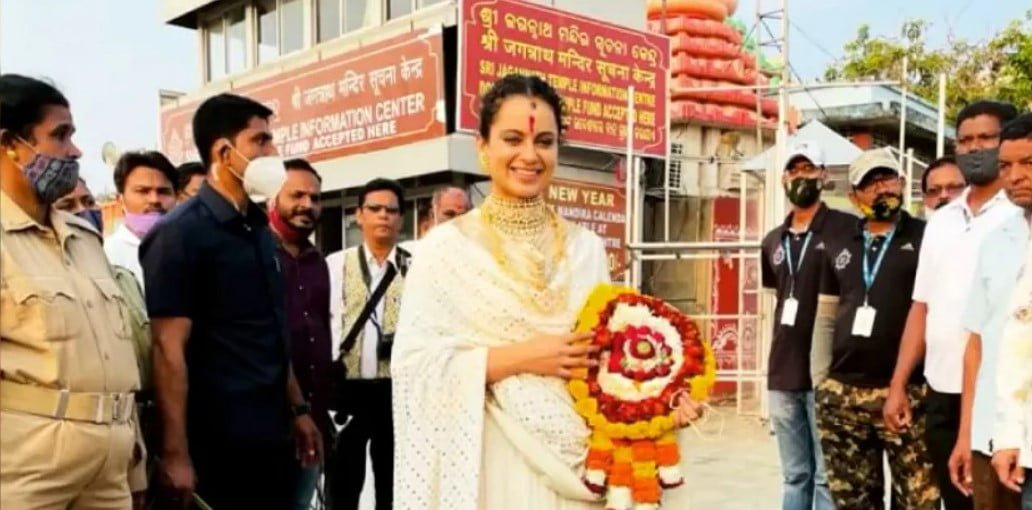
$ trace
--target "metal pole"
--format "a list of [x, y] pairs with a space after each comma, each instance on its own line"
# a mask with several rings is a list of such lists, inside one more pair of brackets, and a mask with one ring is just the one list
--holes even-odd
[[[635, 180], [634, 187], [635, 191], [634, 210], [634, 242], [641, 242], [643, 237], [643, 201], [644, 195], [641, 183], [644, 164], [643, 158], [637, 158], [635, 162], [634, 169]], [[634, 270], [632, 277], [632, 287], [641, 291], [642, 277], [642, 262], [636, 257], [633, 262]]]
[[911, 208], [913, 201], [913, 193], [914, 159], [914, 148], [908, 148], [906, 155], [905, 175], [906, 181], [906, 190], [904, 206], [908, 212], [913, 212]]
[[[875, 81], [833, 82], [805, 83], [801, 83], [793, 85], [789, 85], [785, 87], [789, 91], [812, 90], [834, 88], [849, 88], [861, 86], [876, 86], [885, 85], [900, 86], [901, 81], [895, 80], [878, 80]], [[727, 85], [723, 86], [686, 87], [680, 90], [699, 92], [732, 91], [762, 91], [770, 88], [770, 85]]]
[[944, 155], [945, 147], [945, 129], [946, 107], [947, 77], [946, 73], [941, 73], [939, 77], [938, 112], [936, 150], [936, 158], [940, 158]]
[[645, 242], [633, 242], [629, 244], [629, 248], [636, 251], [647, 252], [657, 251], [676, 252], [699, 250], [728, 251], [743, 250], [758, 250], [761, 246], [760, 240], [740, 242], [713, 241], [673, 242], [667, 243]]
[[[633, 131], [634, 121], [633, 117], [634, 103], [634, 86], [628, 88], [626, 133], [627, 141], [625, 167], [624, 177], [625, 181], [625, 245], [630, 248], [633, 241], [633, 197], [634, 193], [632, 176], [633, 170]], [[627, 255], [629, 259], [625, 271], [624, 282], [627, 287], [631, 285], [632, 264], [630, 259], [634, 257], [633, 251], [628, 251]]]
[[904, 154], [906, 153], [905, 140], [907, 113], [907, 105], [908, 101], [907, 92], [908, 60], [908, 56], [905, 55], [902, 64], [902, 74], [901, 78], [902, 86], [902, 100], [899, 130], [899, 141], [900, 163], [901, 167], [904, 163]]

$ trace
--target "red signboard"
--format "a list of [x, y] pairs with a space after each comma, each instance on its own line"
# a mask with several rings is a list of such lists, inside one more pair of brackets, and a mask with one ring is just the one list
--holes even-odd
[[[411, 33], [379, 44], [322, 60], [230, 91], [260, 101], [275, 112], [271, 123], [274, 141], [283, 157], [305, 157], [312, 161], [319, 161], [445, 135], [442, 69], [443, 63], [441, 34]], [[198, 159], [192, 133], [192, 116], [199, 103], [193, 103], [161, 112], [162, 150], [176, 163]]]
[[479, 97], [498, 79], [512, 73], [540, 75], [553, 85], [565, 100], [567, 119], [566, 140], [572, 145], [624, 152], [627, 147], [628, 87], [634, 86], [634, 150], [639, 154], [662, 157], [666, 155], [667, 95], [667, 79], [669, 64], [669, 39], [664, 36], [630, 29], [527, 2], [515, 0], [461, 0], [460, 73], [458, 127], [462, 130], [476, 130], [478, 125]]
[[584, 182], [553, 179], [547, 193], [546, 200], [560, 216], [598, 234], [603, 240], [608, 256], [610, 274], [614, 279], [621, 278], [626, 267], [627, 252], [625, 242], [626, 220], [626, 203], [624, 189], [617, 187]]

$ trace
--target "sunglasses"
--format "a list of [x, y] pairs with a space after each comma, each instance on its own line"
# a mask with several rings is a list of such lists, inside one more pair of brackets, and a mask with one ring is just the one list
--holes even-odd
[[400, 208], [391, 206], [380, 205], [376, 204], [369, 204], [362, 207], [367, 211], [373, 213], [379, 213], [385, 211], [389, 214], [393, 215], [400, 213]]

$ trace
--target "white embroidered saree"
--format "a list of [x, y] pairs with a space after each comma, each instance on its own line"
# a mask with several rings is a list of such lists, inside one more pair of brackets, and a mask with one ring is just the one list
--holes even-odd
[[569, 284], [565, 304], [545, 313], [527, 304], [516, 282], [501, 269], [478, 234], [479, 210], [434, 229], [423, 241], [408, 273], [392, 358], [395, 447], [394, 502], [398, 510], [507, 510], [511, 509], [562, 510], [601, 509], [603, 504], [581, 482], [589, 429], [575, 410], [563, 380], [524, 374], [486, 385], [487, 348], [521, 342], [541, 334], [560, 334], [572, 331], [577, 314], [593, 287], [608, 280], [608, 265], [601, 239], [585, 229], [567, 224], [565, 256], [552, 279], [554, 285]]

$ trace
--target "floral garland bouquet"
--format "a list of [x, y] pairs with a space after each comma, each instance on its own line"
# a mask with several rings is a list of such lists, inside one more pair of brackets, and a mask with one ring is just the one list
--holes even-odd
[[674, 420], [676, 399], [687, 390], [696, 401], [704, 400], [715, 379], [715, 358], [708, 344], [702, 341], [697, 326], [679, 310], [659, 299], [639, 294], [631, 289], [602, 285], [594, 290], [578, 318], [576, 332], [595, 332], [591, 342], [600, 347], [597, 367], [581, 370], [567, 383], [578, 413], [586, 419], [592, 431], [586, 464], [585, 483], [592, 491], [605, 496], [607, 510], [651, 510], [659, 507], [663, 489], [681, 485], [684, 480], [679, 468], [680, 457]]

